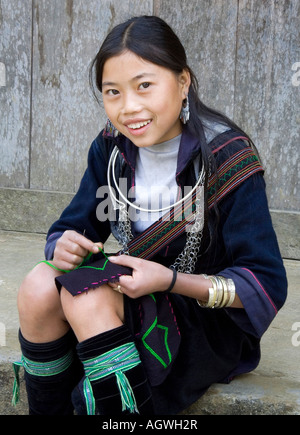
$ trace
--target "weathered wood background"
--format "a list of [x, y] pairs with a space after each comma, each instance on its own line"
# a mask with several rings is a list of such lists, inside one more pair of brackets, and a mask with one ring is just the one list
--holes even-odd
[[105, 119], [104, 110], [93, 100], [88, 81], [89, 66], [107, 32], [116, 24], [134, 15], [155, 14], [166, 20], [180, 36], [187, 50], [191, 66], [199, 78], [201, 95], [204, 102], [224, 112], [242, 126], [254, 139], [265, 166], [268, 196], [273, 219], [283, 255], [288, 258], [300, 258], [299, 113], [300, 77], [299, 19], [300, 11], [300, 0], [50, 0], [0, 0], [0, 229], [41, 232], [45, 232], [77, 189], [86, 164], [87, 152], [91, 142], [103, 126]]

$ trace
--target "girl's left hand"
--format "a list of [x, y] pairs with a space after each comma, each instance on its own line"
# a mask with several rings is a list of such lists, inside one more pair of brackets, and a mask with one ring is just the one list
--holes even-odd
[[[108, 257], [112, 263], [132, 268], [133, 270], [132, 276], [124, 275], [120, 277], [119, 285], [121, 286], [121, 291], [129, 297], [133, 299], [156, 292], [161, 292], [167, 290], [173, 278], [173, 272], [168, 268], [158, 263], [126, 255]], [[111, 288], [117, 288], [116, 284], [111, 284]]]

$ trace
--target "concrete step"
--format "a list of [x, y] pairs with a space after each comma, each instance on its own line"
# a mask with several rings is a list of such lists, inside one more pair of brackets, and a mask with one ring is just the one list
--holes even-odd
[[[300, 261], [285, 260], [289, 283], [289, 295], [285, 305], [276, 318], [262, 340], [262, 358], [259, 366], [253, 373], [237, 377], [230, 385], [214, 384], [205, 395], [183, 413], [187, 415], [249, 415], [253, 414], [262, 415], [300, 415], [300, 270]], [[12, 362], [20, 358], [19, 344], [17, 339], [18, 321], [16, 302], [17, 291], [22, 280], [28, 271], [38, 262], [43, 259], [43, 252], [45, 240], [44, 235], [0, 231], [0, 301], [0, 415], [27, 415], [26, 395], [23, 381], [21, 385], [21, 400], [17, 408], [11, 407], [11, 400], [13, 380]], [[112, 251], [116, 248], [111, 240], [105, 250]]]

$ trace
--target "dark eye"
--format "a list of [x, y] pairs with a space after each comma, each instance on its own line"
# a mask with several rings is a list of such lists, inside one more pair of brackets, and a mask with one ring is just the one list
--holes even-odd
[[141, 84], [140, 87], [140, 88], [145, 89], [149, 88], [150, 87], [150, 83], [149, 82], [145, 82]]
[[119, 94], [119, 91], [118, 91], [114, 89], [111, 89], [107, 91], [108, 96], [109, 95], [113, 95], [114, 96]]

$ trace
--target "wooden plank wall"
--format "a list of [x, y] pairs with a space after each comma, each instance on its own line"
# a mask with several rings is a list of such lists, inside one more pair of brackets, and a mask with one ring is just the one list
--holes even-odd
[[[77, 189], [86, 165], [87, 152], [91, 142], [105, 123], [105, 112], [94, 100], [88, 84], [88, 68], [107, 32], [116, 24], [134, 15], [155, 14], [166, 20], [176, 31], [185, 45], [190, 63], [199, 80], [201, 97], [205, 103], [224, 112], [238, 123], [253, 137], [265, 165], [268, 197], [275, 221], [285, 226], [285, 235], [281, 245], [287, 256], [300, 258], [299, 214], [300, 209], [299, 166], [299, 115], [300, 71], [299, 26], [300, 4], [298, 0], [145, 0], [50, 0], [0, 0], [0, 229], [43, 232], [53, 217], [50, 211], [59, 209], [62, 198], [73, 194]], [[34, 210], [38, 202], [49, 205], [42, 212], [43, 224]], [[291, 248], [291, 241], [297, 245]], [[20, 222], [28, 222], [20, 227]], [[35, 199], [40, 195], [43, 200]]]

